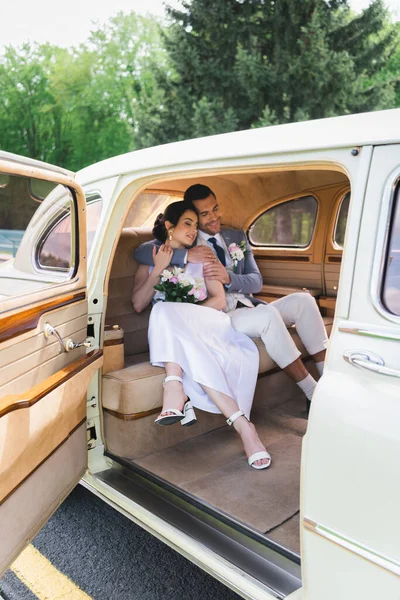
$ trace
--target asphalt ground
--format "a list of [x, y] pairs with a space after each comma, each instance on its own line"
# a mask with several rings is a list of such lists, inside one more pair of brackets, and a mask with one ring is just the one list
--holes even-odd
[[[33, 541], [31, 552], [38, 554], [36, 550], [50, 561], [55, 569], [68, 577], [81, 590], [94, 600], [239, 600], [238, 596], [186, 559], [106, 504], [79, 484]], [[0, 592], [5, 600], [53, 600], [82, 597], [69, 592], [54, 595], [48, 592], [35, 594], [21, 582], [22, 577], [17, 577], [14, 569], [7, 572], [0, 581]], [[40, 578], [40, 568], [36, 574]]]

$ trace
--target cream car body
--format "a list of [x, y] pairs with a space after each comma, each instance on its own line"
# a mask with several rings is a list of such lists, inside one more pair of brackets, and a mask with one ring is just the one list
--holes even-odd
[[[400, 522], [398, 518], [400, 434], [400, 319], [382, 303], [381, 292], [387, 252], [388, 231], [400, 178], [400, 109], [228, 134], [151, 148], [110, 159], [81, 170], [76, 176], [60, 170], [49, 170], [34, 161], [1, 155], [0, 171], [51, 179], [75, 190], [78, 239], [74, 259], [77, 269], [68, 276], [56, 272], [48, 281], [30, 267], [34, 244], [57, 203], [46, 199], [27, 231], [14, 260], [0, 267], [0, 356], [9, 369], [16, 360], [26, 360], [27, 348], [38, 350], [31, 365], [18, 388], [0, 383], [0, 431], [5, 432], [0, 444], [0, 477], [6, 485], [0, 507], [0, 523], [13, 522], [7, 529], [7, 547], [0, 558], [3, 570], [36, 532], [83, 474], [82, 483], [104, 500], [246, 598], [258, 599], [287, 598], [310, 600], [400, 598]], [[179, 196], [186, 187], [199, 179], [209, 184], [223, 200], [224, 212], [233, 226], [249, 226], [263, 210], [306, 190], [335, 190], [335, 211], [342, 193], [352, 190], [337, 300], [325, 371], [314, 397], [301, 457], [300, 529], [301, 533], [301, 587], [299, 562], [282, 547], [272, 548], [244, 528], [236, 530], [232, 523], [218, 526], [212, 513], [202, 513], [202, 534], [182, 517], [152, 509], [147, 499], [118, 485], [122, 467], [104, 454], [104, 427], [102, 411], [101, 363], [110, 276], [120, 234], [139, 194], [159, 190]], [[46, 432], [57, 431], [59, 417], [65, 422], [63, 403], [72, 394], [83, 399], [58, 437], [51, 440], [34, 465], [24, 458], [24, 452], [36, 452], [42, 441], [35, 439], [23, 449], [17, 430], [17, 419], [29, 419], [28, 413], [49, 400], [61, 407], [46, 424]], [[341, 251], [332, 243], [333, 209], [321, 200], [315, 234], [321, 242], [300, 250], [313, 268], [303, 274], [307, 286], [329, 262], [333, 268]], [[32, 491], [29, 486], [36, 468], [45, 469], [51, 460], [75, 464], [68, 476], [49, 482], [55, 466], [43, 475], [49, 500], [44, 506], [39, 500], [20, 528], [19, 512]], [[102, 198], [102, 209], [91, 245], [86, 276], [85, 202], [84, 195]], [[86, 323], [92, 325], [89, 354], [82, 348], [59, 354], [59, 343], [54, 334], [44, 335], [47, 323], [59, 330], [63, 343], [69, 336], [75, 343], [85, 340]], [[259, 248], [273, 266], [274, 252], [280, 252], [278, 262], [296, 257], [296, 248]], [[14, 326], [21, 314], [29, 322], [26, 306], [38, 316], [32, 325], [19, 332]], [[186, 513], [186, 498], [179, 498], [173, 508], [193, 520], [194, 514]], [[48, 353], [41, 383], [37, 376], [44, 350]], [[333, 291], [320, 306], [335, 306]], [[88, 436], [88, 468], [85, 474], [84, 448]], [[277, 285], [266, 286], [265, 297], [277, 292]], [[75, 415], [86, 407], [86, 425]], [[50, 377], [59, 377], [56, 387], [49, 385]], [[7, 456], [7, 444], [13, 447], [13, 457]], [[264, 196], [266, 188], [271, 192], [267, 202]], [[67, 296], [75, 301], [65, 305]], [[9, 471], [18, 467], [19, 475]]]

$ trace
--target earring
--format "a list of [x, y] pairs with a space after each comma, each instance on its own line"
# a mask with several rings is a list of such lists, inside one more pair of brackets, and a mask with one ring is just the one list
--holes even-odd
[[173, 237], [172, 235], [174, 230], [174, 228], [170, 228], [169, 233], [168, 231], [169, 235], [169, 237], [168, 235], [170, 241], [172, 241]]

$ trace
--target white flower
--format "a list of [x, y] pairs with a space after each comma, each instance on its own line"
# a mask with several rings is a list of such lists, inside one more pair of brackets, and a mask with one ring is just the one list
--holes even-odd
[[242, 249], [235, 243], [233, 243], [229, 245], [228, 249], [234, 265], [236, 267], [239, 261], [243, 260], [244, 258], [244, 253]]
[[180, 273], [178, 276], [178, 281], [183, 287], [190, 286], [194, 287], [195, 285], [195, 281], [193, 277], [188, 276], [183, 273]]
[[171, 271], [170, 271], [167, 269], [166, 269], [162, 272], [161, 277], [161, 282], [164, 282], [171, 279], [172, 275]]

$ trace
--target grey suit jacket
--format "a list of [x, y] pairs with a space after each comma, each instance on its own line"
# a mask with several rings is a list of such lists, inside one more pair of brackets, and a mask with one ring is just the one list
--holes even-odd
[[[247, 296], [250, 294], [256, 294], [261, 290], [263, 282], [262, 277], [247, 239], [244, 231], [231, 228], [221, 228], [221, 234], [227, 246], [233, 243], [240, 244], [243, 240], [246, 244], [246, 249], [245, 258], [238, 262], [235, 274], [230, 271], [231, 285], [225, 288], [229, 292], [237, 292], [242, 293]], [[135, 258], [140, 264], [153, 265], [152, 250], [154, 245], [159, 246], [162, 244], [157, 240], [151, 240], [140, 245], [135, 252]], [[176, 249], [173, 253], [171, 264], [180, 267], [184, 267], [185, 263], [186, 249]], [[252, 303], [257, 304], [261, 302], [251, 297]]]

